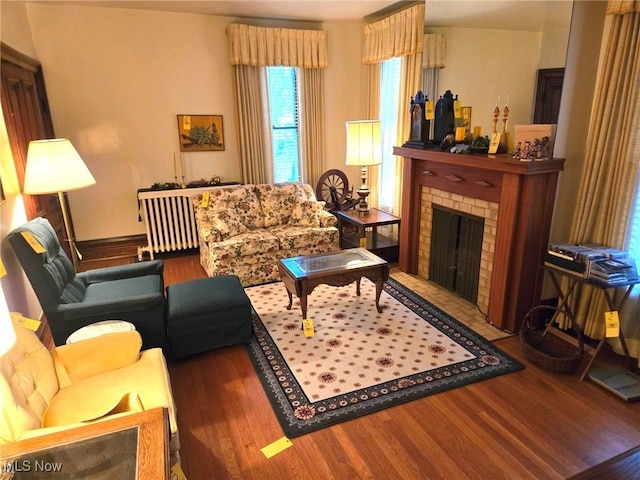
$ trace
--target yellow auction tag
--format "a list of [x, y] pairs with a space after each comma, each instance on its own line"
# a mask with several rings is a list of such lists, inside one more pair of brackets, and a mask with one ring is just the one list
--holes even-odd
[[491, 140], [488, 152], [489, 154], [493, 154], [497, 153], [501, 140], [501, 133], [497, 132], [492, 134]]
[[311, 319], [303, 319], [303, 331], [306, 338], [310, 338], [314, 336], [314, 331], [313, 320]]
[[454, 116], [457, 120], [458, 119], [462, 118], [459, 101], [458, 100], [454, 100], [454, 104], [453, 106], [454, 112]]
[[187, 480], [187, 478], [182, 469], [179, 463], [177, 463], [171, 467], [171, 471], [170, 480]]
[[270, 458], [279, 453], [292, 446], [293, 444], [290, 439], [286, 437], [282, 437], [282, 438], [261, 449], [261, 451], [265, 456], [266, 458]]
[[208, 206], [209, 202], [210, 193], [208, 192], [203, 192], [202, 197], [201, 203], [201, 207], [205, 208]]
[[606, 338], [616, 338], [619, 336], [620, 328], [619, 316], [618, 311], [611, 311], [607, 312], [604, 312], [605, 316], [606, 334]]
[[36, 253], [44, 253], [45, 251], [44, 247], [43, 247], [33, 235], [31, 232], [26, 231], [22, 231], [21, 234], [34, 251]]
[[435, 118], [433, 102], [432, 101], [429, 101], [425, 102], [425, 118], [428, 120], [432, 120]]
[[41, 321], [22, 316], [18, 313], [14, 312], [10, 312], [10, 316], [13, 322], [33, 331], [37, 331], [41, 324]]
[[0, 259], [0, 278], [5, 276], [7, 272], [2, 261]]

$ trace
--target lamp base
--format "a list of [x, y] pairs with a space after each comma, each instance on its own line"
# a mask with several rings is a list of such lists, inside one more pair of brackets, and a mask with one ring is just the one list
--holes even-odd
[[367, 200], [368, 195], [370, 194], [370, 190], [364, 184], [360, 189], [356, 191], [359, 197], [359, 202], [356, 207], [356, 213], [360, 215], [368, 215], [370, 211], [369, 206]]

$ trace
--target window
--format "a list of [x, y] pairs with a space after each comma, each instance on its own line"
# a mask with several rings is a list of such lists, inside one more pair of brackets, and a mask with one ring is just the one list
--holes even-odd
[[382, 62], [381, 74], [380, 101], [380, 114], [382, 137], [382, 163], [380, 167], [379, 182], [377, 188], [379, 199], [379, 209], [393, 213], [396, 178], [396, 162], [392, 147], [397, 144], [400, 80], [401, 65], [402, 59], [398, 57]]
[[297, 72], [295, 67], [266, 67], [267, 75], [271, 141], [273, 165], [273, 182], [280, 182], [297, 181], [301, 180], [300, 169], [298, 100]]

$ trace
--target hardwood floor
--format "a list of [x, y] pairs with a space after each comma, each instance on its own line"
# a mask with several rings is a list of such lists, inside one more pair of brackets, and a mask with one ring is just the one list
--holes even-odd
[[[522, 371], [410, 402], [292, 439], [293, 446], [268, 460], [259, 450], [282, 437], [283, 433], [243, 345], [233, 346], [171, 363], [169, 367], [180, 429], [182, 467], [188, 479], [356, 479], [485, 479], [640, 478], [640, 403], [627, 403], [588, 380], [580, 382], [577, 375], [556, 374], [528, 364], [522, 355], [519, 336], [494, 339], [496, 345], [527, 365]], [[205, 276], [196, 254], [165, 259], [165, 280], [167, 284]], [[597, 358], [596, 364], [619, 362], [619, 357], [607, 351]]]

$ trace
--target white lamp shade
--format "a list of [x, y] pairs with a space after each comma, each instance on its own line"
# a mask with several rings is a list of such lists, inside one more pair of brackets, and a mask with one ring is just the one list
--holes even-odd
[[34, 195], [64, 192], [81, 188], [96, 184], [95, 180], [78, 153], [69, 140], [64, 138], [59, 139], [37, 140], [29, 142], [23, 193]]
[[354, 121], [346, 122], [347, 144], [346, 161], [346, 165], [365, 166], [382, 164], [381, 122], [378, 120], [367, 120], [365, 121]]
[[8, 351], [14, 344], [16, 340], [16, 336], [4, 294], [0, 286], [0, 355], [1, 355]]

